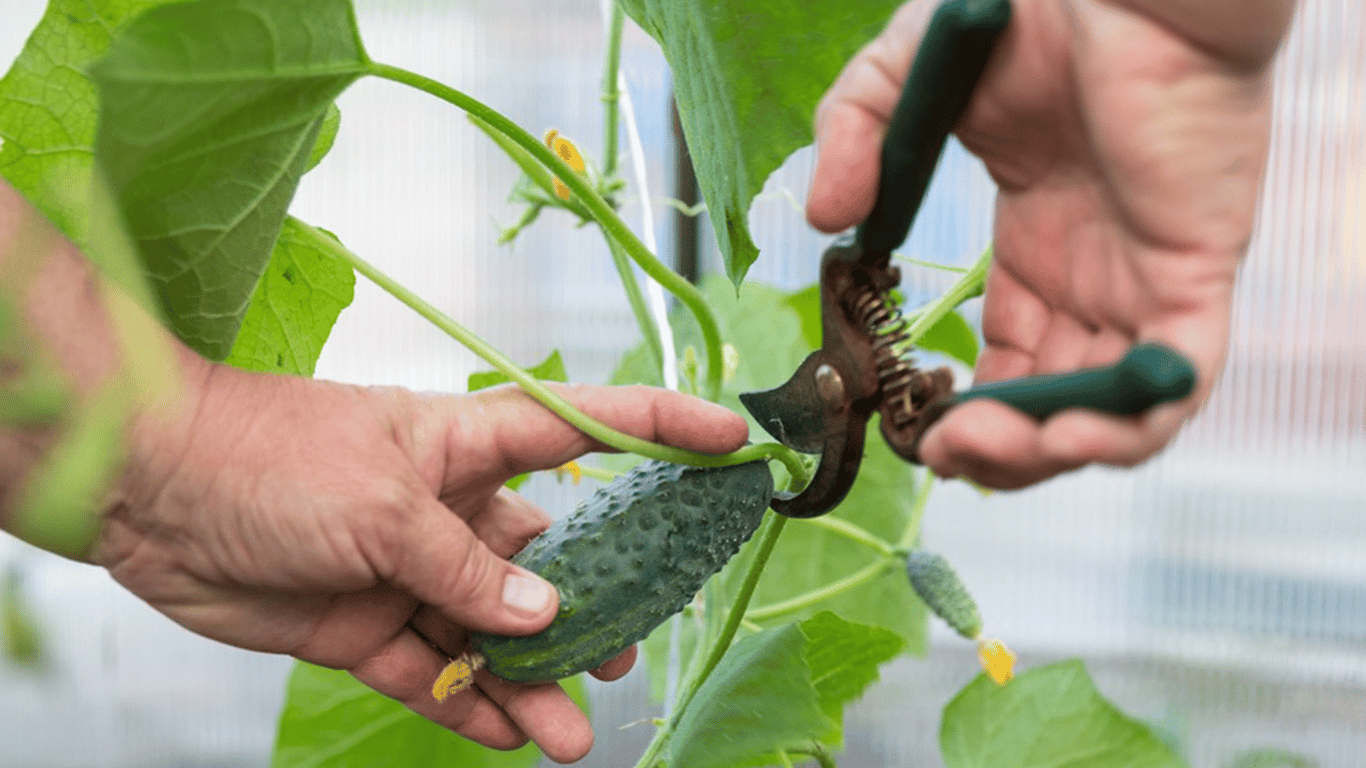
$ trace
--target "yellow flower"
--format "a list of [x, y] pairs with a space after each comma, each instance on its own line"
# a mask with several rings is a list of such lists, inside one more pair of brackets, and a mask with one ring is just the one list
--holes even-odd
[[999, 685], [1003, 685], [1013, 678], [1016, 658], [1014, 653], [1000, 640], [994, 639], [979, 639], [978, 644], [978, 655], [983, 667], [989, 676]]
[[[568, 139], [559, 135], [558, 130], [550, 129], [545, 135], [544, 140], [546, 144], [554, 153], [577, 173], [581, 175], [586, 174], [586, 165], [577, 147]], [[571, 190], [557, 177], [552, 177], [555, 193], [561, 200], [568, 201], [572, 198]]]

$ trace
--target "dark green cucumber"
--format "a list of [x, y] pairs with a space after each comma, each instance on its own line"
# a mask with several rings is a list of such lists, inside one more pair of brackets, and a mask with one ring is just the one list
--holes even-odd
[[977, 639], [982, 630], [982, 621], [978, 607], [958, 575], [941, 555], [923, 550], [914, 550], [907, 556], [907, 572], [912, 587], [925, 604], [959, 634], [968, 639]]
[[470, 644], [485, 657], [485, 669], [502, 678], [522, 682], [551, 681], [596, 668], [646, 636], [662, 622], [685, 607], [709, 577], [718, 572], [756, 530], [775, 490], [766, 462], [700, 469], [650, 460], [603, 487], [567, 517], [556, 522], [512, 560], [555, 584], [560, 594], [560, 611], [550, 627], [535, 635], [514, 638], [475, 633]]

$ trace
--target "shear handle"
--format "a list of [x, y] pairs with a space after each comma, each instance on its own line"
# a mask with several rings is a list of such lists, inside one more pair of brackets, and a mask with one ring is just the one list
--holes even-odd
[[856, 231], [856, 240], [867, 255], [887, 254], [902, 244], [912, 226], [948, 137], [961, 120], [976, 85], [992, 53], [996, 40], [1009, 23], [1011, 8], [1009, 0], [949, 0], [941, 4], [933, 15], [909, 72], [882, 145], [878, 192], [873, 210]]
[[1038, 420], [1042, 420], [1063, 409], [1082, 408], [1120, 416], [1136, 416], [1159, 404], [1183, 399], [1193, 391], [1197, 378], [1195, 367], [1184, 355], [1160, 343], [1139, 343], [1115, 364], [1067, 373], [1027, 377], [988, 383], [938, 400], [928, 406], [922, 426], [913, 436], [909, 452], [912, 460], [918, 461], [919, 443], [928, 427], [955, 406], [976, 399], [995, 399], [1013, 407]]

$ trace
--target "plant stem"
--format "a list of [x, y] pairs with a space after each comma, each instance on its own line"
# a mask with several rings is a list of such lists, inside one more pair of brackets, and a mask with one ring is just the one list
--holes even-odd
[[654, 371], [662, 371], [664, 355], [659, 329], [648, 307], [628, 257], [621, 246], [609, 236], [605, 236], [616, 269], [618, 273], [633, 314], [651, 355]]
[[906, 345], [913, 345], [941, 319], [967, 300], [982, 294], [986, 275], [992, 259], [992, 248], [988, 247], [974, 264], [955, 284], [950, 290], [938, 298], [923, 311], [918, 314], [906, 330]]
[[911, 264], [941, 271], [946, 271], [961, 274], [966, 274], [970, 269], [941, 263], [927, 261], [899, 254], [893, 254], [896, 259]]
[[808, 750], [791, 749], [787, 750], [789, 753], [803, 755], [810, 757], [816, 760], [820, 768], [837, 768], [836, 763], [827, 751], [818, 744], [813, 744], [812, 748]]
[[784, 601], [749, 611], [745, 619], [752, 622], [762, 621], [797, 612], [817, 603], [858, 587], [876, 578], [885, 570], [902, 562], [904, 552], [914, 546], [927, 502], [934, 484], [933, 475], [926, 469], [917, 488], [905, 529], [897, 544], [893, 546], [872, 534], [846, 521], [826, 517], [814, 518], [806, 522], [816, 524], [878, 549], [884, 555], [881, 559], [842, 579]]
[[922, 478], [917, 488], [917, 492], [913, 502], [912, 511], [902, 536], [896, 548], [904, 551], [914, 546], [919, 536], [919, 530], [927, 502], [936, 481], [932, 472], [927, 469], [922, 474]]
[[876, 550], [884, 556], [893, 556], [895, 547], [881, 538], [848, 521], [826, 515], [808, 519], [803, 523], [821, 527], [841, 535], [849, 539], [866, 545]]
[[624, 12], [618, 0], [605, 0], [611, 4], [611, 9], [607, 32], [607, 46], [603, 77], [604, 124], [603, 177], [610, 179], [616, 174], [618, 163], [618, 131], [620, 91], [618, 84], [622, 38], [624, 29]]
[[890, 555], [881, 558], [860, 570], [844, 578], [785, 601], [754, 609], [747, 614], [745, 618], [754, 622], [772, 619], [783, 615], [800, 611], [805, 608], [871, 581], [896, 562], [896, 558]]
[[320, 249], [345, 261], [357, 271], [465, 346], [517, 384], [531, 396], [569, 423], [605, 445], [649, 458], [693, 466], [724, 466], [762, 459], [780, 461], [789, 472], [799, 472], [803, 485], [809, 478], [800, 455], [777, 443], [751, 445], [729, 454], [709, 455], [657, 444], [626, 434], [588, 416], [468, 329], [328, 236], [307, 224], [296, 220], [301, 229], [312, 238]]
[[626, 252], [642, 269], [682, 302], [696, 317], [707, 351], [707, 399], [715, 401], [720, 397], [723, 364], [720, 332], [714, 316], [700, 290], [662, 263], [635, 235], [597, 191], [547, 147], [507, 117], [465, 93], [427, 77], [395, 66], [372, 62], [366, 68], [370, 75], [400, 83], [428, 93], [472, 114], [511, 139], [550, 169], [577, 197], [606, 233], [623, 247]]
[[720, 633], [711, 646], [702, 665], [695, 674], [690, 674], [678, 703], [664, 725], [660, 726], [635, 768], [652, 768], [658, 763], [669, 743], [672, 733], [703, 684], [729, 648], [739, 627], [746, 617], [746, 610], [767, 562], [789, 518], [771, 513], [766, 518], [758, 536], [758, 543], [752, 560]]

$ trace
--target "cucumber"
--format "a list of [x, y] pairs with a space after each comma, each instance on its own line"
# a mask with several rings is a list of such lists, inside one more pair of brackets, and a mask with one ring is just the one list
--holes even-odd
[[544, 577], [560, 591], [560, 611], [550, 626], [535, 635], [514, 637], [472, 633], [471, 646], [481, 655], [484, 668], [500, 678], [521, 682], [547, 682], [594, 669], [648, 635], [654, 628], [686, 606], [709, 577], [721, 569], [757, 528], [774, 492], [773, 480], [765, 461], [713, 468], [696, 468], [649, 460], [617, 478], [530, 543], [512, 561]]
[[939, 554], [924, 550], [915, 550], [908, 555], [906, 564], [909, 580], [916, 593], [929, 608], [959, 634], [970, 640], [976, 640], [982, 633], [982, 621], [978, 607], [959, 577], [946, 560]]

